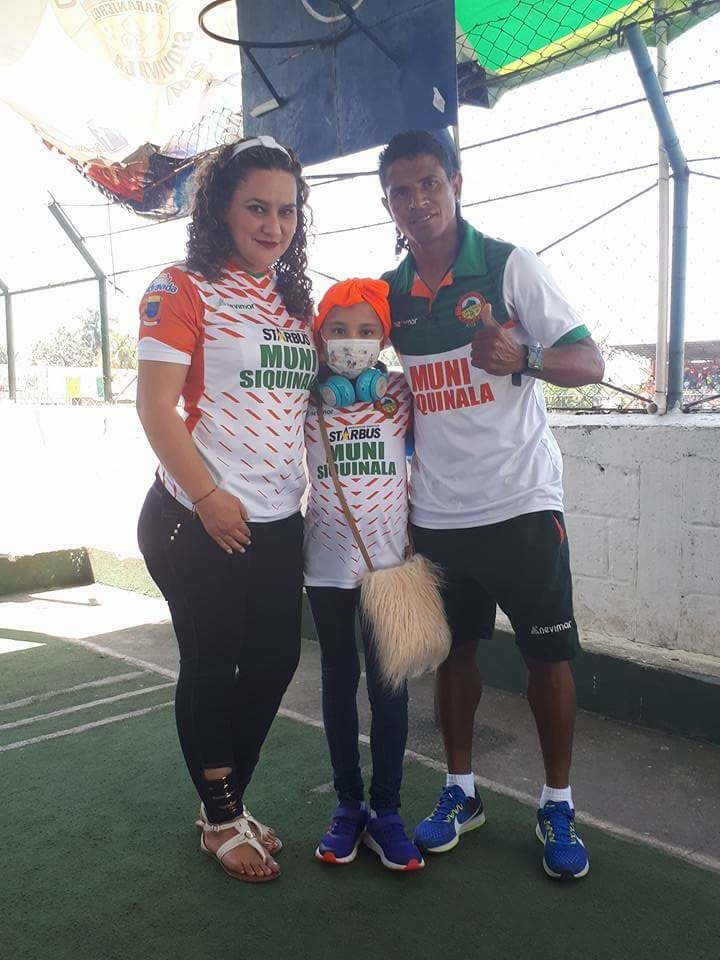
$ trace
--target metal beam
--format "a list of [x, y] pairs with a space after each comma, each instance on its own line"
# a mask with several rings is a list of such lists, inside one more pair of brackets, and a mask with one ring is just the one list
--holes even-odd
[[[670, 171], [668, 157], [660, 138], [658, 154], [658, 301], [655, 374], [655, 402], [660, 413], [665, 413], [667, 408], [668, 370], [668, 341], [670, 253]], [[655, 22], [657, 73], [661, 90], [665, 93], [668, 85], [668, 20], [663, 16], [666, 0], [655, 0]]]
[[12, 293], [3, 281], [0, 278], [0, 290], [4, 296], [5, 306], [6, 332], [6, 344], [8, 359], [8, 387], [9, 399], [15, 401], [16, 399], [16, 376], [13, 319], [12, 306]]
[[107, 307], [107, 279], [105, 273], [97, 263], [84, 244], [81, 236], [57, 202], [53, 199], [47, 207], [95, 275], [98, 283], [101, 332], [101, 347], [104, 393], [105, 402], [112, 403], [112, 380], [110, 356], [109, 322]]
[[684, 338], [689, 176], [687, 163], [644, 39], [639, 24], [633, 24], [625, 30], [625, 35], [673, 172], [673, 220], [670, 323], [667, 410], [672, 411], [680, 408], [682, 400], [684, 365]]
[[24, 288], [11, 291], [12, 295], [21, 295], [41, 291], [59, 288], [77, 284], [96, 281], [96, 277], [85, 277], [71, 280], [40, 285], [29, 288]]

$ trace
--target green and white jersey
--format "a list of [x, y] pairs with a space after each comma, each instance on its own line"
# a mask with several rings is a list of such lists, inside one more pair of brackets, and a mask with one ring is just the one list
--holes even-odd
[[562, 510], [562, 458], [556, 442], [549, 429], [541, 381], [523, 375], [521, 387], [512, 384], [511, 376], [496, 377], [470, 365], [471, 345], [484, 303], [491, 302], [495, 319], [521, 343], [555, 347], [591, 336], [537, 257], [530, 251], [484, 236], [465, 222], [458, 257], [434, 296], [416, 273], [411, 254], [395, 270], [384, 275], [391, 289], [392, 340], [413, 395], [415, 410], [415, 448], [410, 485], [411, 521], [420, 526], [437, 529], [474, 527], [500, 522], [531, 511]]

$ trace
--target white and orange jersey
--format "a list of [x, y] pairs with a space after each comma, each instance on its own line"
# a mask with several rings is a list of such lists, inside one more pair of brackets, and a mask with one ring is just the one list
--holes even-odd
[[[412, 400], [410, 391], [402, 374], [390, 374], [388, 393], [376, 403], [357, 403], [345, 408], [336, 409], [323, 406], [323, 414], [336, 467], [347, 502], [374, 568], [383, 569], [400, 564], [407, 544], [408, 502], [406, 457], [406, 437], [412, 421]], [[304, 563], [306, 585], [351, 588], [357, 586], [367, 570], [336, 493], [319, 427], [317, 406], [312, 401], [309, 408], [305, 428], [308, 470], [310, 477], [310, 494], [305, 520]]]
[[[211, 282], [180, 264], [167, 269], [150, 284], [142, 300], [138, 359], [179, 363], [190, 366], [182, 393], [186, 425], [211, 475], [223, 489], [242, 499], [252, 521], [268, 521], [287, 517], [298, 511], [306, 487], [303, 428], [311, 385], [317, 373], [318, 361], [309, 321], [288, 315], [272, 272], [257, 277], [228, 265], [218, 280]], [[170, 493], [189, 508], [191, 500], [162, 465], [158, 474]]]

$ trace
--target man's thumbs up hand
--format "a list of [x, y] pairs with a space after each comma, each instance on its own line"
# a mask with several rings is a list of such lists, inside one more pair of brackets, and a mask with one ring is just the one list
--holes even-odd
[[483, 327], [492, 327], [496, 325], [493, 316], [491, 303], [486, 302], [481, 311], [480, 316], [480, 320]]
[[526, 361], [524, 348], [493, 318], [492, 304], [486, 302], [481, 311], [478, 325], [471, 346], [471, 364], [476, 367], [496, 376], [504, 376], [521, 373], [525, 369]]

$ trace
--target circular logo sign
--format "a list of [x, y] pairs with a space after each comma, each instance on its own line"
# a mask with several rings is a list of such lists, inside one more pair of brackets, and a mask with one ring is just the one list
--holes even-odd
[[68, 35], [85, 52], [102, 57], [127, 77], [161, 85], [171, 82], [183, 71], [195, 28], [194, 15], [180, 5], [167, 0], [155, 0], [151, 3], [111, 2], [104, 0], [53, 0], [56, 15]]
[[461, 297], [458, 301], [455, 308], [455, 314], [459, 321], [467, 326], [474, 326], [479, 322], [480, 318], [481, 312], [487, 301], [480, 293], [474, 292], [469, 292]]

